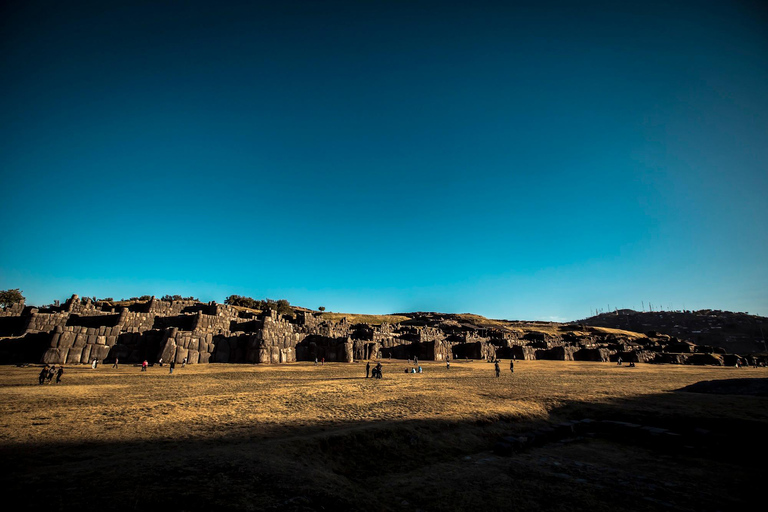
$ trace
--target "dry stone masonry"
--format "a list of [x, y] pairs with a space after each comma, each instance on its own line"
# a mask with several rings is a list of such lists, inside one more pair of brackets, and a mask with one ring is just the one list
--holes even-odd
[[527, 323], [525, 329], [515, 328], [512, 321], [493, 327], [483, 326], [456, 315], [429, 313], [407, 313], [408, 320], [398, 324], [350, 324], [345, 317], [339, 322], [327, 321], [320, 312], [298, 311], [292, 316], [278, 315], [274, 310], [263, 313], [234, 306], [188, 300], [160, 300], [155, 298], [121, 305], [82, 299], [74, 295], [62, 305], [37, 308], [16, 304], [0, 311], [0, 336], [7, 337], [0, 346], [0, 361], [5, 363], [40, 362], [55, 364], [88, 364], [95, 360], [136, 363], [144, 360], [195, 364], [208, 363], [251, 363], [274, 364], [321, 359], [330, 362], [351, 362], [355, 360], [386, 358], [443, 361], [458, 359], [539, 359], [607, 362], [614, 361], [689, 364], [728, 364], [756, 362], [711, 347], [696, 345], [673, 336], [651, 333], [644, 337], [627, 337], [577, 325], [565, 326], [557, 330], [537, 330], [534, 322]]

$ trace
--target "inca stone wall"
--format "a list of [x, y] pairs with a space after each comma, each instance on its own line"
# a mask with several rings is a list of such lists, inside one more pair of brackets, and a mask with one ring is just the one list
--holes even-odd
[[630, 338], [599, 332], [567, 332], [558, 334], [534, 330], [524, 332], [477, 326], [432, 313], [411, 314], [409, 321], [402, 324], [350, 324], [345, 318], [338, 322], [326, 321], [318, 313], [299, 311], [292, 317], [270, 312], [264, 314], [227, 305], [194, 301], [168, 301], [155, 299], [118, 306], [79, 298], [75, 294], [61, 306], [34, 308], [18, 304], [0, 311], [0, 336], [17, 337], [0, 345], [0, 359], [4, 362], [41, 362], [57, 364], [87, 364], [93, 361], [151, 362], [224, 363], [251, 363], [274, 364], [304, 361], [351, 362], [355, 360], [384, 358], [444, 361], [455, 359], [541, 359], [575, 361], [625, 361], [685, 364], [724, 364], [747, 363], [753, 360], [725, 354], [721, 349], [697, 345], [666, 335]]

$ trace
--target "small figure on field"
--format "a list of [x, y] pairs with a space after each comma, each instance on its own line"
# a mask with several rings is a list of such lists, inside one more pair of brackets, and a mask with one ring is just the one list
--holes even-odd
[[635, 363], [634, 361], [630, 361], [628, 366], [631, 367], [635, 367]]
[[146, 373], [148, 365], [148, 361], [146, 360], [145, 359], [142, 363], [142, 366], [141, 371]]
[[382, 377], [382, 366], [380, 362], [379, 362], [374, 369], [373, 372], [372, 377], [381, 379]]
[[92, 365], [92, 369], [96, 369], [97, 367], [98, 362], [97, 359], [94, 359], [92, 362], [91, 367]]
[[418, 373], [420, 373], [421, 375], [422, 371], [422, 367], [420, 366], [418, 366]]
[[55, 365], [54, 365], [49, 368], [47, 377], [46, 378], [48, 384], [50, 384], [52, 381], [55, 374]]
[[369, 378], [370, 366], [370, 362], [367, 362], [366, 365], [366, 378]]
[[447, 360], [446, 363], [446, 367], [449, 371], [450, 367], [450, 360]]
[[414, 365], [418, 365], [418, 357], [414, 357]]
[[119, 364], [119, 359], [116, 357], [112, 367], [113, 368], [117, 369]]
[[49, 370], [48, 365], [46, 365], [41, 371], [39, 375], [39, 384], [44, 384]]
[[621, 366], [622, 364], [622, 358], [619, 356], [617, 359], [617, 365]]
[[61, 382], [61, 378], [64, 372], [63, 366], [60, 366], [57, 372], [56, 378], [56, 382], [57, 384]]
[[324, 362], [325, 358], [323, 357], [321, 361], [321, 366], [324, 366]]
[[318, 359], [319, 358], [315, 357], [315, 360], [314, 363], [316, 367], [318, 364]]
[[161, 357], [158, 361], [159, 366], [162, 367], [163, 365], [163, 360]]
[[499, 376], [500, 378], [500, 369], [499, 362], [497, 359], [495, 362], [495, 371], [497, 379]]
[[185, 367], [187, 363], [187, 357], [184, 357], [182, 364], [182, 367]]
[[513, 373], [514, 371], [514, 357], [510, 362], [510, 372]]
[[169, 374], [172, 374], [175, 367], [175, 360], [171, 360], [169, 367]]

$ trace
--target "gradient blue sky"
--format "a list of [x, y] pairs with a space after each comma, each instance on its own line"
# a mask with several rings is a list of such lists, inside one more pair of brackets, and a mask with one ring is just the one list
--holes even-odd
[[597, 308], [619, 307], [712, 308], [768, 314], [768, 12], [762, 2], [481, 2], [201, 2], [40, 2], [4, 2], [0, 16], [0, 289], [21, 288], [31, 304], [45, 304], [77, 292], [82, 296], [191, 295], [221, 302], [230, 294], [287, 299], [294, 304], [345, 312], [376, 313], [422, 310], [477, 313], [496, 318], [570, 320], [588, 316]]

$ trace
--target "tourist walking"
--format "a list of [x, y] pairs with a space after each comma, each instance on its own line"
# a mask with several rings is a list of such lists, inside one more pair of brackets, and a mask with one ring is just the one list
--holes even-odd
[[369, 378], [370, 366], [370, 362], [367, 362], [366, 365], [366, 378]]
[[48, 365], [45, 365], [45, 366], [41, 371], [39, 375], [39, 384], [41, 385], [45, 383], [45, 380], [47, 376], [49, 369]]
[[187, 359], [189, 358], [185, 357], [184, 358], [182, 363], [182, 367], [185, 367], [187, 363]]
[[116, 357], [114, 362], [112, 368], [118, 369], [119, 361], [120, 360]]
[[61, 382], [61, 378], [64, 372], [63, 366], [60, 366], [57, 372], [56, 377], [56, 382], [57, 384]]
[[48, 384], [52, 384], [53, 378], [55, 374], [55, 365], [53, 365], [49, 368], [48, 373], [46, 379]]
[[495, 361], [495, 371], [497, 379], [499, 376], [500, 378], [500, 371], [499, 360]]
[[172, 374], [175, 367], [175, 360], [171, 360], [170, 364], [169, 365], [169, 374]]
[[318, 364], [318, 359], [319, 358], [315, 357], [315, 360], [314, 363], [316, 367]]
[[514, 360], [513, 358], [510, 362], [510, 372], [513, 373], [514, 371]]

